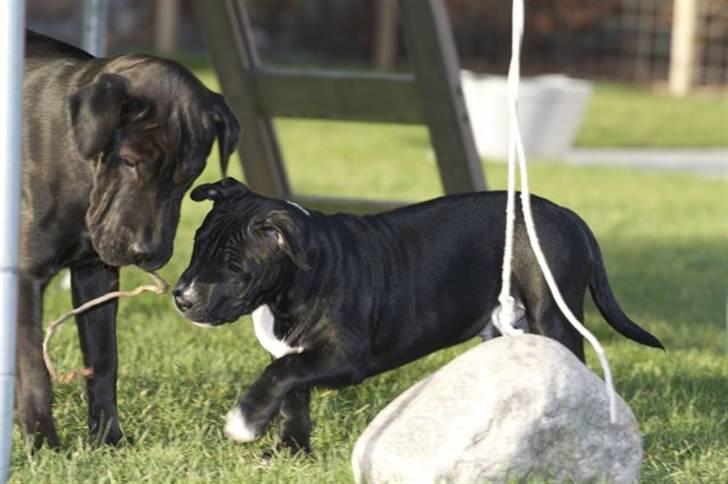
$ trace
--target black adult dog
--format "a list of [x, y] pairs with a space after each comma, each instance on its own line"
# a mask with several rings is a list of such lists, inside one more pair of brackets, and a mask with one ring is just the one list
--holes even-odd
[[[151, 271], [160, 267], [171, 257], [182, 197], [203, 169], [215, 138], [219, 141], [221, 159], [224, 165], [237, 144], [239, 125], [221, 96], [206, 89], [190, 72], [176, 63], [145, 55], [127, 55], [104, 59], [96, 58], [70, 45], [27, 31], [23, 94], [23, 148], [20, 295], [17, 337], [17, 401], [19, 421], [38, 447], [45, 441], [54, 448], [60, 445], [51, 414], [51, 386], [41, 353], [42, 328], [41, 323], [43, 290], [51, 277], [63, 268], [71, 267], [72, 297], [75, 306], [118, 287], [118, 266], [134, 264]], [[121, 438], [116, 403], [117, 353], [115, 330], [117, 303], [109, 302], [76, 318], [84, 363], [93, 372], [87, 381], [88, 427], [96, 440], [116, 444]]]
[[[252, 441], [265, 429], [278, 409], [282, 417], [280, 446], [308, 451], [311, 426], [308, 408], [310, 387], [319, 386], [337, 387], [361, 382], [364, 378], [399, 366], [432, 352], [464, 341], [479, 334], [486, 338], [498, 334], [491, 321], [500, 288], [500, 269], [503, 252], [505, 193], [487, 192], [449, 196], [373, 216], [325, 215], [253, 193], [233, 179], [195, 187], [191, 195], [194, 200], [214, 199], [214, 206], [197, 232], [191, 262], [174, 289], [175, 304], [185, 317], [199, 324], [221, 325], [253, 311], [255, 331], [262, 345], [276, 358], [252, 385], [226, 419], [225, 434], [237, 441]], [[533, 211], [546, 258], [571, 310], [581, 319], [583, 312], [583, 299], [587, 286], [602, 315], [620, 334], [648, 346], [662, 347], [661, 343], [623, 314], [610, 288], [597, 241], [585, 223], [574, 213], [541, 198], [533, 197]], [[560, 315], [528, 243], [521, 219], [516, 221], [513, 266], [513, 291], [523, 329], [557, 339], [584, 361], [582, 336]]]

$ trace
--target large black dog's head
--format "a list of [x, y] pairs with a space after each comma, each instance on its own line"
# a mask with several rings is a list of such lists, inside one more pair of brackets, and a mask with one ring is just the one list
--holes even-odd
[[92, 165], [92, 184], [86, 220], [94, 247], [104, 262], [114, 266], [135, 264], [149, 271], [165, 264], [170, 258], [183, 195], [202, 171], [214, 140], [218, 140], [223, 171], [237, 144], [239, 124], [221, 96], [205, 88], [193, 74], [176, 63], [150, 56], [128, 55], [111, 59], [93, 79], [70, 96], [69, 108], [74, 141], [82, 158]]
[[309, 212], [288, 202], [272, 199], [253, 193], [243, 184], [230, 177], [216, 183], [202, 185], [192, 190], [191, 197], [195, 201], [214, 200], [213, 207], [196, 233], [193, 251], [189, 266], [178, 280], [173, 293], [176, 306], [185, 317], [199, 324], [214, 325], [232, 322], [270, 300], [293, 276], [296, 270], [310, 270], [305, 247], [304, 219]]

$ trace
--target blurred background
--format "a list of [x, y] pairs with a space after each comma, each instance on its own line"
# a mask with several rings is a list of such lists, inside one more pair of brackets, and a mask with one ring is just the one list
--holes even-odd
[[[725, 177], [728, 132], [728, 2], [720, 0], [541, 0], [526, 2], [526, 21], [521, 63], [524, 76], [537, 76], [522, 83], [520, 111], [527, 153], [534, 158], [558, 160], [574, 164], [621, 166], [684, 171]], [[405, 72], [410, 70], [397, 0], [244, 0], [261, 61], [264, 66]], [[478, 151], [482, 159], [498, 160], [507, 157], [507, 118], [505, 84], [492, 76], [505, 76], [510, 55], [510, 3], [503, 0], [444, 0], [463, 72], [462, 83]], [[130, 51], [150, 52], [173, 58], [187, 65], [216, 89], [217, 85], [192, 0], [101, 0], [106, 9], [100, 18], [106, 30], [102, 50], [109, 55]], [[83, 45], [84, 20], [94, 16], [93, 0], [27, 0], [27, 25], [33, 29], [77, 45]], [[315, 121], [274, 120], [283, 138], [301, 124]], [[289, 159], [300, 156], [305, 148], [284, 155]]]
[[[541, 0], [527, 2], [523, 68], [526, 74], [559, 72], [578, 77], [646, 84], [666, 85], [669, 79], [675, 4], [674, 0]], [[386, 69], [403, 67], [406, 63], [406, 52], [396, 20], [396, 2], [389, 0], [246, 0], [246, 4], [264, 62], [367, 66]], [[112, 54], [130, 50], [155, 51], [168, 55], [181, 52], [204, 54], [205, 48], [191, 0], [108, 0], [108, 52]], [[445, 0], [463, 68], [486, 73], [505, 73], [510, 53], [510, 3], [502, 0]], [[691, 70], [691, 87], [699, 88], [721, 86], [728, 82], [728, 5], [720, 0], [696, 0], [694, 62], [686, 68]], [[27, 0], [29, 27], [75, 44], [81, 44], [82, 0]]]

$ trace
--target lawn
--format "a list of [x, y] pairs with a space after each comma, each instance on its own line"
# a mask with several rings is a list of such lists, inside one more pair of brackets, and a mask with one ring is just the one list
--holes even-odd
[[659, 148], [682, 147], [725, 147], [728, 142], [728, 90], [724, 88], [700, 93], [686, 98], [675, 98], [663, 92], [657, 92], [653, 89], [601, 82], [595, 85], [594, 93], [583, 124], [577, 136], [576, 144], [581, 147], [650, 147]]
[[[590, 224], [601, 243], [614, 290], [627, 313], [666, 344], [667, 354], [640, 346], [619, 336], [602, 321], [591, 304], [585, 321], [605, 345], [612, 366], [617, 389], [634, 410], [644, 436], [645, 453], [643, 473], [644, 482], [728, 482], [728, 362], [725, 305], [728, 272], [726, 182], [680, 175], [538, 163], [530, 167], [532, 190], [577, 211]], [[237, 445], [222, 437], [222, 417], [267, 363], [268, 357], [256, 343], [248, 317], [217, 330], [201, 330], [176, 315], [169, 298], [146, 295], [120, 304], [119, 340], [120, 354], [119, 403], [123, 428], [135, 443], [116, 449], [92, 449], [86, 442], [85, 407], [79, 383], [55, 387], [55, 413], [64, 447], [59, 454], [44, 449], [32, 456], [16, 430], [10, 482], [226, 482], [285, 482], [350, 483], [350, 453], [357, 436], [387, 402], [476, 342], [433, 354], [403, 368], [378, 376], [353, 389], [316, 391], [313, 403], [315, 456], [304, 460], [281, 455], [266, 463], [259, 456], [275, 443], [275, 427], [254, 444]], [[420, 200], [440, 194], [434, 161], [423, 128], [285, 120], [278, 123], [294, 189], [304, 192]], [[173, 283], [189, 261], [193, 233], [210, 205], [185, 200], [174, 257], [161, 273]], [[56, 363], [66, 370], [81, 363], [74, 329], [63, 328], [53, 347]], [[46, 320], [68, 309], [71, 297], [54, 280], [46, 295]], [[485, 165], [491, 187], [504, 187], [505, 171], [501, 164]], [[146, 280], [138, 270], [123, 270], [125, 288]], [[214, 181], [221, 175], [214, 155], [201, 179]], [[590, 352], [589, 365], [598, 371], [597, 358]], [[241, 176], [235, 162], [232, 175]], [[692, 118], [699, 125], [700, 112]]]

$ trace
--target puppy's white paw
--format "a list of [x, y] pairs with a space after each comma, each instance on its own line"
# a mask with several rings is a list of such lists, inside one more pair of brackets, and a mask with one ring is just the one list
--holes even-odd
[[245, 443], [254, 441], [257, 437], [255, 430], [247, 423], [243, 414], [239, 406], [236, 406], [228, 412], [226, 416], [226, 422], [224, 428], [224, 434], [230, 439], [237, 442]]

